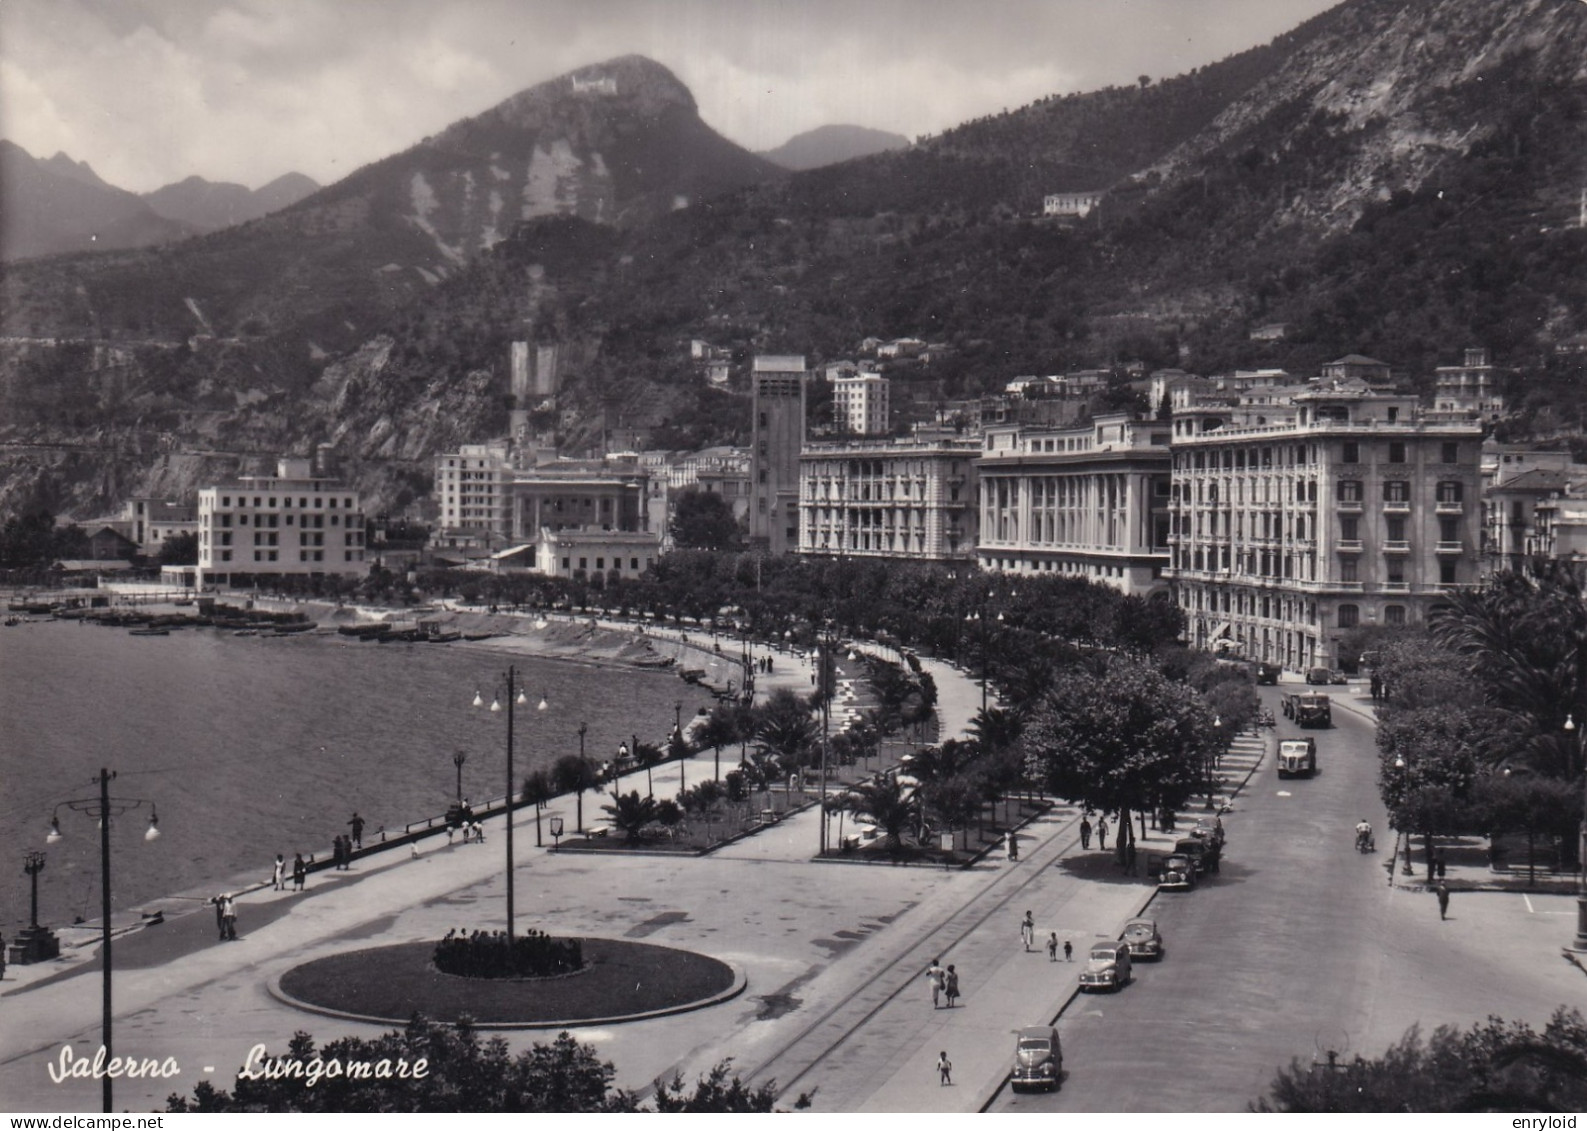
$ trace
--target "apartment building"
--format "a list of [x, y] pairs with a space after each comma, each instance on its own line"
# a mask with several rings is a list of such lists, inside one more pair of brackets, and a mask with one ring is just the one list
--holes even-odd
[[983, 570], [1021, 574], [1062, 574], [1086, 578], [1130, 594], [1143, 595], [1168, 590], [1163, 571], [1169, 564], [1170, 422], [1117, 413], [1098, 416], [1088, 425], [1063, 429], [1011, 426], [987, 428], [976, 468], [979, 479], [980, 507], [978, 562]]
[[980, 449], [978, 437], [928, 436], [909, 439], [809, 444], [800, 458], [798, 552], [806, 554], [904, 558], [940, 561], [974, 561], [976, 540], [975, 461]]
[[198, 501], [199, 561], [194, 581], [200, 587], [231, 584], [237, 579], [365, 573], [365, 519], [357, 492], [339, 480], [316, 474], [311, 459], [280, 459], [275, 476], [245, 476], [228, 483], [200, 489]]
[[856, 373], [837, 377], [832, 380], [834, 400], [833, 411], [834, 423], [859, 436], [882, 435], [888, 432], [890, 427], [890, 380], [876, 373]]
[[799, 545], [800, 509], [800, 452], [804, 442], [806, 426], [806, 364], [803, 356], [757, 355], [752, 366], [752, 408], [751, 487], [753, 502], [749, 512], [750, 542], [773, 553], [786, 553]]
[[1343, 377], [1321, 380], [1282, 401], [1243, 405], [1236, 396], [1187, 396], [1173, 414], [1170, 552], [1169, 576], [1188, 619], [1188, 639], [1197, 647], [1227, 649], [1295, 671], [1338, 662], [1340, 633], [1360, 625], [1418, 623], [1454, 589], [1478, 580], [1481, 509], [1479, 462], [1481, 426], [1473, 420], [1420, 411], [1416, 397], [1376, 391], [1359, 377], [1387, 374], [1385, 363], [1352, 356], [1332, 365]]
[[510, 537], [511, 510], [505, 486], [512, 470], [510, 441], [503, 439], [487, 443], [462, 445], [457, 451], [444, 453], [436, 458], [435, 493], [438, 502], [439, 520], [436, 543], [456, 548], [475, 545], [490, 548], [504, 544]]
[[533, 543], [541, 528], [563, 529], [581, 526], [630, 531], [651, 529], [647, 505], [649, 474], [636, 457], [587, 460], [557, 459], [519, 467], [519, 459], [532, 456], [504, 439], [482, 444], [468, 445], [436, 457], [436, 489], [440, 522], [431, 544], [438, 548], [495, 550], [508, 545]]

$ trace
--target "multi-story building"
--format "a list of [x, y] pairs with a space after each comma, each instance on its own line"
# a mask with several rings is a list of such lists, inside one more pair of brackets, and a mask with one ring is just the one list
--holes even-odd
[[660, 553], [660, 540], [656, 533], [648, 531], [623, 531], [593, 528], [556, 528], [541, 528], [535, 544], [535, 571], [548, 576], [568, 578], [592, 578], [598, 575], [613, 580], [638, 578], [653, 565]]
[[837, 377], [832, 380], [834, 400], [834, 423], [859, 436], [880, 435], [888, 433], [890, 424], [890, 380], [876, 373], [857, 373]]
[[976, 539], [975, 460], [979, 452], [979, 438], [945, 437], [809, 444], [800, 460], [798, 551], [804, 554], [909, 558], [919, 560], [974, 560]]
[[487, 443], [462, 445], [457, 451], [444, 453], [436, 458], [435, 493], [438, 499], [439, 519], [436, 542], [454, 547], [475, 546], [491, 548], [505, 544], [510, 538], [510, 512], [505, 484], [512, 470], [510, 441], [503, 439]]
[[805, 437], [806, 395], [806, 368], [803, 356], [756, 355], [752, 372], [752, 438], [751, 459], [753, 504], [749, 513], [749, 530], [751, 542], [774, 553], [784, 553], [799, 546], [799, 500], [800, 453]]
[[[1295, 671], [1338, 662], [1340, 633], [1360, 625], [1418, 623], [1455, 588], [1478, 580], [1480, 424], [1420, 412], [1416, 397], [1374, 391], [1360, 380], [1323, 380], [1282, 404], [1240, 405], [1232, 398], [1194, 397], [1172, 416], [1171, 565], [1167, 572], [1188, 619], [1189, 640], [1201, 648], [1227, 648]], [[1386, 373], [1384, 363], [1347, 357], [1335, 366]]]
[[1468, 413], [1490, 422], [1499, 420], [1504, 414], [1504, 403], [1499, 388], [1498, 370], [1490, 364], [1487, 349], [1472, 348], [1464, 350], [1464, 363], [1459, 366], [1448, 366], [1435, 368], [1434, 411], [1454, 413]]
[[135, 497], [125, 502], [121, 518], [126, 525], [127, 536], [138, 545], [138, 553], [149, 556], [158, 555], [165, 540], [178, 535], [198, 533], [197, 510], [193, 504], [161, 499]]
[[506, 439], [462, 447], [436, 457], [436, 491], [439, 497], [440, 522], [431, 544], [438, 548], [494, 550], [507, 545], [533, 544], [542, 526], [557, 529], [581, 526], [618, 530], [648, 530], [651, 526], [647, 510], [647, 484], [650, 477], [636, 457], [595, 460], [556, 460], [519, 467], [520, 450]]
[[1118, 414], [1099, 415], [1087, 426], [1062, 429], [1011, 427], [988, 428], [977, 468], [980, 483], [979, 564], [985, 570], [1021, 574], [1056, 573], [1087, 578], [1130, 594], [1143, 595], [1168, 589], [1162, 573], [1169, 563], [1170, 422]]
[[198, 513], [199, 561], [195, 580], [198, 587], [232, 584], [236, 579], [365, 573], [365, 520], [357, 492], [341, 481], [316, 474], [311, 459], [281, 459], [275, 476], [249, 476], [199, 490]]

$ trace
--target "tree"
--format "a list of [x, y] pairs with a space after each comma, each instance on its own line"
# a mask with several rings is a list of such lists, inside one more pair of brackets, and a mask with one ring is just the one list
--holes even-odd
[[638, 843], [643, 829], [656, 819], [657, 803], [653, 797], [641, 797], [636, 790], [624, 795], [613, 792], [613, 804], [603, 806], [603, 810], [610, 816], [613, 828], [626, 834], [629, 844]]
[[701, 490], [688, 490], [679, 494], [674, 510], [671, 528], [674, 541], [678, 547], [722, 551], [737, 548], [743, 535], [730, 503], [717, 493]]
[[887, 774], [858, 784], [849, 790], [850, 808], [858, 816], [868, 817], [886, 833], [888, 848], [895, 850], [900, 847], [903, 831], [918, 818], [919, 806], [917, 795], [899, 782], [896, 775]]
[[755, 737], [762, 747], [776, 756], [783, 771], [789, 772], [804, 765], [809, 751], [817, 740], [818, 728], [806, 703], [787, 688], [778, 688], [757, 711], [758, 717], [755, 729]]
[[536, 818], [536, 847], [542, 846], [541, 812], [545, 804], [556, 796], [557, 790], [550, 775], [543, 769], [537, 769], [526, 776], [523, 786], [521, 800], [525, 803], [534, 805]]
[[710, 747], [714, 753], [714, 767], [713, 780], [721, 780], [720, 757], [722, 748], [738, 739], [737, 714], [734, 708], [719, 702], [712, 710], [704, 722], [696, 729], [695, 738], [701, 748]]
[[599, 784], [599, 769], [593, 760], [576, 754], [560, 756], [553, 765], [551, 773], [557, 792], [562, 793], [572, 792], [576, 794], [576, 827], [579, 832], [583, 832], [582, 809], [582, 795], [584, 791]]
[[[1126, 815], [1149, 807], [1181, 809], [1192, 794], [1217, 745], [1210, 709], [1190, 687], [1170, 681], [1145, 661], [1123, 654], [1112, 654], [1063, 673], [1037, 708], [1022, 737], [1028, 778], [1055, 794], [1093, 809]], [[1130, 821], [1120, 819], [1120, 835], [1125, 845], [1134, 842]]]
[[182, 532], [171, 536], [163, 540], [159, 548], [158, 560], [161, 565], [181, 566], [198, 564], [198, 534], [191, 532]]

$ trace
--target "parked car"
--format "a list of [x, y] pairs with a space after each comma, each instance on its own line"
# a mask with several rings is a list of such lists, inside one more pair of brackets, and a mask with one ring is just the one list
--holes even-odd
[[1159, 891], [1186, 891], [1193, 890], [1196, 884], [1196, 872], [1194, 864], [1188, 856], [1176, 853], [1163, 858], [1160, 866], [1158, 886]]
[[1282, 669], [1279, 665], [1265, 663], [1258, 663], [1255, 678], [1256, 684], [1277, 685]]
[[1156, 959], [1161, 958], [1163, 953], [1163, 942], [1157, 926], [1154, 920], [1142, 918], [1130, 921], [1125, 927], [1123, 937], [1130, 950], [1133, 959], [1151, 958]]
[[1210, 872], [1218, 872], [1220, 863], [1221, 846], [1200, 837], [1192, 836], [1179, 838], [1174, 845], [1174, 854], [1190, 858], [1198, 879]]
[[1060, 1087], [1063, 1061], [1060, 1037], [1053, 1026], [1025, 1027], [1017, 1032], [1014, 1063], [1010, 1078], [1011, 1087], [1015, 1092], [1031, 1086], [1054, 1090]]
[[1221, 850], [1225, 843], [1226, 837], [1221, 821], [1216, 818], [1201, 817], [1196, 820], [1189, 835], [1208, 842]]
[[1119, 989], [1130, 982], [1132, 977], [1132, 960], [1129, 945], [1121, 940], [1095, 942], [1090, 950], [1086, 966], [1078, 978], [1081, 990]]
[[[1326, 667], [1313, 667], [1306, 672], [1305, 682], [1309, 685], [1317, 685], [1326, 686], [1336, 682], [1334, 670]], [[1337, 682], [1345, 682], [1341, 677]]]

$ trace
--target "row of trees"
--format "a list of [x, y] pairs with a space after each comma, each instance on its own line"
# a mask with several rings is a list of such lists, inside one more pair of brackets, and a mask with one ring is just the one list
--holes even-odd
[[1434, 836], [1478, 832], [1493, 836], [1510, 833], [1558, 841], [1566, 867], [1575, 851], [1572, 835], [1582, 818], [1583, 724], [1587, 724], [1587, 611], [1580, 574], [1557, 564], [1524, 573], [1502, 573], [1480, 589], [1459, 594], [1431, 619], [1426, 633], [1410, 631], [1381, 648], [1379, 675], [1387, 697], [1379, 712], [1380, 790], [1396, 829], [1421, 836], [1430, 861]]

